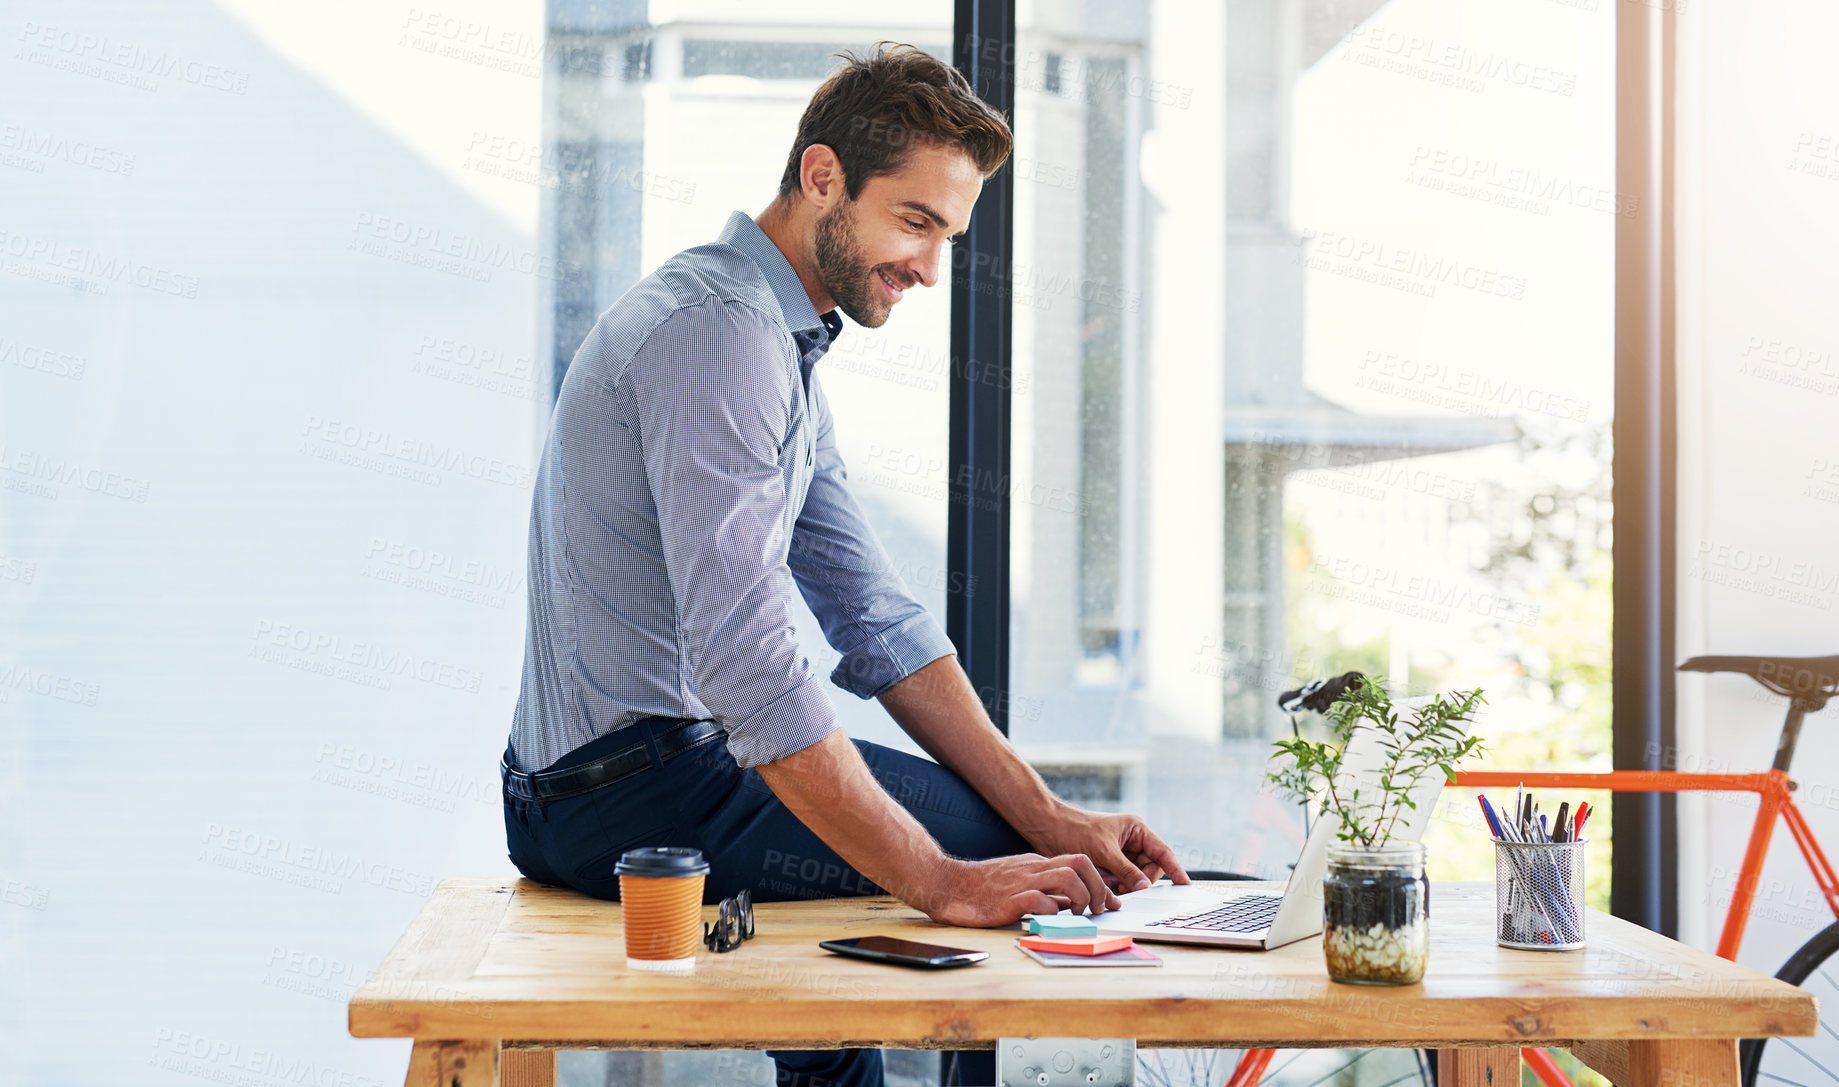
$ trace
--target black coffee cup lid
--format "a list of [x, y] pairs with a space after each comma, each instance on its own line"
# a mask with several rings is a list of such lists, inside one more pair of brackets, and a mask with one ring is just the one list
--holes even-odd
[[708, 874], [710, 867], [699, 849], [688, 847], [661, 846], [636, 848], [625, 852], [616, 866], [616, 874], [640, 877], [682, 877]]

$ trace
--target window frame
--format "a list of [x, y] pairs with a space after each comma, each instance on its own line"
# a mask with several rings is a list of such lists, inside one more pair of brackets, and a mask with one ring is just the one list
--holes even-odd
[[[950, 340], [951, 382], [948, 451], [949, 502], [946, 544], [949, 590], [945, 628], [972, 683], [998, 729], [1007, 736], [1010, 681], [1010, 487], [1012, 427], [1012, 287], [1005, 274], [1013, 260], [1014, 195], [1012, 158], [984, 183], [964, 238], [952, 251]], [[1016, 11], [1014, 0], [954, 0], [953, 61], [983, 100], [1014, 124]]]

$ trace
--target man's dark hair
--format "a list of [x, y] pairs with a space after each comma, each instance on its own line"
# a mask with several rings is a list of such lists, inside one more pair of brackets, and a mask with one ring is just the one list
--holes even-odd
[[842, 165], [848, 199], [856, 200], [868, 179], [900, 170], [915, 145], [926, 143], [959, 147], [968, 153], [986, 179], [1004, 163], [1012, 148], [1012, 134], [1003, 117], [976, 96], [961, 72], [914, 46], [880, 42], [871, 56], [860, 57], [848, 52], [837, 54], [845, 63], [818, 87], [800, 120], [796, 138], [781, 180], [779, 194], [782, 199], [800, 191], [800, 164], [804, 151], [816, 143], [830, 147]]

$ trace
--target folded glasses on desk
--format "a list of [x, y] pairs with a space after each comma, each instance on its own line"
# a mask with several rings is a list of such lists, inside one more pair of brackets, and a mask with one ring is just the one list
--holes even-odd
[[703, 939], [706, 946], [719, 954], [737, 948], [745, 940], [754, 936], [754, 920], [750, 891], [742, 890], [735, 895], [720, 901], [718, 908], [718, 920], [712, 924], [705, 922]]

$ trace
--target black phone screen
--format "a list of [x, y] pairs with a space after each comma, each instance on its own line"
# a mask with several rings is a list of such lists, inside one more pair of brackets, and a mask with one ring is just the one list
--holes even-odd
[[966, 965], [988, 959], [989, 952], [968, 949], [954, 948], [883, 936], [870, 936], [857, 938], [822, 942], [819, 946], [842, 954], [885, 961], [927, 966], [945, 966]]

